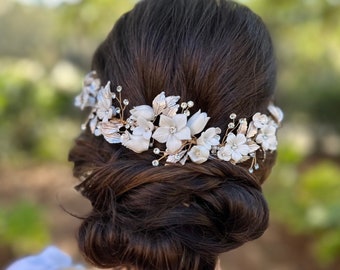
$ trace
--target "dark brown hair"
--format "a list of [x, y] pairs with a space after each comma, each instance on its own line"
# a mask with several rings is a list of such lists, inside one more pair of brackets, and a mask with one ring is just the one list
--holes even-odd
[[[98, 267], [110, 268], [123, 266], [141, 270], [205, 270], [214, 269], [218, 254], [235, 248], [262, 235], [268, 224], [268, 208], [259, 186], [267, 176], [274, 162], [275, 154], [267, 153], [266, 161], [260, 163], [261, 169], [254, 174], [247, 173], [247, 163], [239, 166], [220, 160], [210, 160], [200, 165], [188, 162], [184, 166], [176, 165], [153, 167], [150, 163], [155, 157], [150, 150], [139, 155], [122, 146], [109, 144], [101, 137], [96, 137], [87, 129], [77, 139], [69, 155], [69, 160], [74, 162], [74, 175], [82, 181], [76, 188], [91, 201], [93, 209], [84, 220], [79, 230], [79, 247], [88, 261]], [[142, 0], [132, 10], [121, 17], [94, 55], [92, 68], [96, 70], [102, 82], [111, 81], [112, 86], [122, 85], [126, 96], [132, 106], [152, 103], [153, 98], [163, 90], [169, 95], [179, 95], [184, 101], [193, 100], [195, 104], [193, 111], [200, 109], [211, 117], [207, 125], [226, 130], [229, 115], [234, 112], [239, 116], [249, 118], [259, 111], [264, 113], [273, 95], [276, 73], [271, 38], [262, 20], [246, 7], [231, 1], [213, 0]]]

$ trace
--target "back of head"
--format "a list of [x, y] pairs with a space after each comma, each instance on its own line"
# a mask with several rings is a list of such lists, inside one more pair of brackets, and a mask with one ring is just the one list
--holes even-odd
[[[260, 169], [253, 174], [249, 174], [247, 161], [238, 166], [214, 158], [202, 164], [188, 162], [184, 165], [152, 166], [151, 161], [155, 158], [151, 150], [138, 154], [120, 145], [109, 144], [102, 136], [96, 137], [87, 129], [78, 138], [68, 158], [75, 163], [74, 174], [82, 181], [76, 188], [92, 202], [93, 210], [83, 222], [79, 231], [79, 246], [87, 260], [98, 267], [129, 267], [140, 270], [205, 270], [214, 269], [218, 254], [235, 248], [262, 235], [268, 224], [268, 210], [260, 185], [267, 176], [274, 162], [275, 153], [266, 152], [266, 159], [260, 165]], [[149, 104], [163, 90], [169, 95], [179, 95], [181, 99], [194, 101], [194, 110], [200, 109], [210, 115], [209, 126], [226, 130], [231, 112], [249, 119], [257, 112], [264, 113], [273, 96], [276, 72], [271, 39], [261, 19], [247, 8], [232, 1], [212, 0], [141, 0], [132, 10], [121, 17], [93, 57], [93, 68], [102, 82], [111, 81], [111, 85], [122, 85], [129, 102], [129, 109], [136, 105]]]

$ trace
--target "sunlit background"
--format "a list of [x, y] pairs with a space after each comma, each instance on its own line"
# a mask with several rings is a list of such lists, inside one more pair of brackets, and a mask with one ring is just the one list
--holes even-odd
[[[75, 237], [78, 220], [65, 212], [60, 205], [72, 213], [85, 214], [87, 209], [77, 194], [72, 192], [72, 186], [76, 183], [71, 174], [71, 165], [67, 161], [67, 152], [78, 132], [84, 118], [73, 106], [73, 98], [80, 90], [83, 75], [89, 71], [92, 53], [109, 32], [117, 18], [132, 7], [136, 1], [130, 0], [0, 0], [0, 224], [0, 269], [16, 258], [39, 251], [49, 244], [55, 244], [73, 256], [77, 261], [83, 262], [77, 250]], [[223, 270], [331, 270], [340, 269], [340, 64], [340, 0], [240, 0], [261, 16], [271, 31], [275, 45], [279, 68], [277, 102], [285, 111], [286, 119], [280, 133], [280, 145], [278, 161], [271, 177], [264, 185], [264, 192], [271, 209], [271, 225], [263, 237], [236, 250], [222, 256]]]

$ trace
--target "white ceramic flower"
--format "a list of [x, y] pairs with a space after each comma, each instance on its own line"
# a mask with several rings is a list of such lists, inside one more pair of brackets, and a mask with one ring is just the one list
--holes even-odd
[[234, 133], [229, 133], [227, 137], [227, 140], [225, 146], [221, 147], [217, 153], [218, 158], [227, 161], [233, 160], [236, 164], [237, 163], [242, 160], [242, 157], [248, 155], [250, 150], [249, 146], [247, 144], [247, 140], [245, 136], [246, 135], [240, 134], [235, 135]]
[[130, 112], [131, 114], [133, 119], [135, 120], [140, 117], [141, 117], [148, 121], [152, 121], [153, 120], [155, 116], [153, 108], [147, 105], [142, 105], [134, 107]]
[[76, 107], [80, 107], [82, 111], [85, 107], [94, 107], [95, 105], [96, 100], [95, 97], [91, 96], [86, 92], [84, 92], [76, 96], [74, 104]]
[[190, 129], [186, 126], [187, 122], [187, 117], [183, 114], [176, 114], [173, 118], [163, 115], [160, 116], [159, 126], [155, 131], [152, 137], [157, 141], [161, 143], [166, 143], [167, 150], [171, 153], [174, 153], [181, 148], [182, 144], [182, 140], [190, 140], [191, 138]]
[[197, 145], [199, 145], [203, 146], [209, 150], [211, 149], [211, 146], [215, 146], [219, 145], [220, 138], [219, 134], [221, 133], [221, 129], [219, 128], [210, 128], [203, 132], [202, 132], [201, 136], [197, 139]]
[[145, 140], [150, 140], [154, 126], [152, 122], [148, 121], [144, 118], [141, 116], [139, 116], [136, 121], [136, 126], [133, 130], [133, 135], [139, 136], [143, 136]]
[[180, 98], [179, 96], [168, 96], [170, 97], [166, 97], [166, 107], [163, 111], [162, 113], [167, 116], [171, 117], [175, 116], [179, 108], [179, 105], [177, 103]]
[[96, 72], [94, 71], [90, 71], [85, 77], [83, 83], [83, 91], [88, 93], [94, 96], [98, 93], [97, 92], [100, 88], [101, 83], [99, 77], [98, 79]]
[[268, 110], [274, 118], [277, 123], [281, 123], [284, 117], [284, 113], [283, 112], [280, 108], [272, 104], [271, 103], [268, 107]]
[[276, 129], [275, 127], [271, 125], [268, 125], [261, 129], [260, 130], [260, 131], [256, 138], [256, 143], [261, 144], [263, 150], [272, 150], [272, 151], [276, 150], [277, 146], [277, 141], [275, 133], [276, 133]]
[[116, 120], [113, 119], [108, 122], [100, 122], [98, 125], [98, 134], [100, 131], [100, 134], [104, 136], [105, 140], [113, 144], [121, 143], [121, 136], [119, 132], [120, 128], [123, 127], [123, 124], [117, 120]]
[[257, 113], [252, 117], [254, 126], [257, 128], [262, 128], [268, 123], [268, 119], [267, 115], [263, 114], [262, 114], [258, 112], [259, 113]]
[[100, 79], [93, 77], [97, 74], [94, 72], [89, 72], [91, 73], [87, 74], [84, 80], [82, 92], [77, 96], [76, 96], [74, 105], [81, 108], [82, 111], [85, 107], [94, 107], [96, 102], [96, 97], [97, 93], [100, 88]]
[[155, 97], [152, 103], [152, 105], [155, 115], [159, 115], [164, 109], [166, 107], [165, 92], [163, 91]]
[[140, 136], [134, 135], [125, 130], [125, 133], [121, 135], [121, 141], [122, 145], [135, 152], [136, 153], [141, 153], [148, 150], [149, 148], [150, 140], [146, 139], [142, 136]]
[[201, 164], [208, 160], [210, 153], [209, 149], [201, 145], [196, 145], [192, 147], [188, 153], [188, 155], [193, 162], [199, 164]]
[[201, 132], [204, 128], [209, 120], [210, 119], [205, 112], [201, 113], [201, 110], [199, 110], [193, 115], [192, 115], [188, 121], [187, 126], [190, 128], [192, 136], [193, 135], [195, 135]]
[[105, 87], [100, 89], [97, 96], [97, 106], [96, 104], [97, 109], [96, 113], [99, 119], [100, 119], [104, 122], [107, 122], [110, 118], [111, 120], [112, 116], [116, 115], [116, 110], [112, 105], [112, 95], [110, 91], [110, 83], [109, 81]]
[[180, 98], [179, 96], [171, 96], [167, 97], [165, 96], [165, 92], [161, 92], [160, 94], [155, 97], [152, 104], [155, 115], [163, 114], [170, 117], [175, 116], [179, 107], [180, 106], [176, 104], [177, 102]]

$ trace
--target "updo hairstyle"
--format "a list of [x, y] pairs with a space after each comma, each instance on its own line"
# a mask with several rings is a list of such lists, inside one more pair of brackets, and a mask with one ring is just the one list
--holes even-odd
[[[252, 174], [248, 172], [249, 163], [245, 162], [237, 165], [214, 158], [200, 165], [188, 161], [185, 165], [171, 165], [154, 167], [150, 164], [155, 157], [151, 150], [139, 155], [121, 145], [108, 144], [102, 136], [96, 137], [87, 129], [77, 138], [68, 158], [74, 163], [74, 174], [82, 182], [75, 188], [91, 202], [93, 208], [81, 224], [78, 237], [79, 247], [87, 261], [97, 267], [118, 269], [122, 267], [139, 270], [213, 270], [219, 254], [235, 248], [262, 235], [268, 224], [268, 208], [260, 186], [268, 175], [275, 160], [275, 153], [267, 153], [265, 161], [260, 161], [260, 169]], [[249, 119], [257, 112], [266, 113], [266, 109], [273, 96], [275, 84], [276, 70], [271, 38], [262, 20], [246, 7], [231, 1], [217, 0], [143, 0], [138, 2], [134, 8], [119, 19], [108, 36], [94, 54], [92, 66], [103, 83], [110, 81], [112, 86], [122, 85], [124, 94], [130, 101], [129, 109], [142, 104], [150, 105], [154, 97], [163, 91], [168, 95], [179, 95], [183, 101], [194, 100], [193, 112], [200, 109], [211, 117], [206, 127], [219, 127], [225, 132], [231, 112]]]

